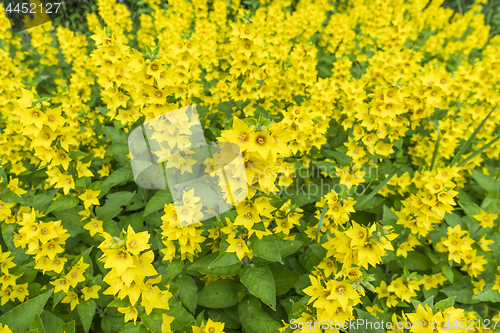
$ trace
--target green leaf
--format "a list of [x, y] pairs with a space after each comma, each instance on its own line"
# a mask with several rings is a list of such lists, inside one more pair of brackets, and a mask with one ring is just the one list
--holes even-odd
[[58, 327], [64, 324], [64, 320], [59, 317], [53, 313], [46, 310], [44, 310], [40, 316], [42, 320], [46, 333], [56, 333]]
[[316, 241], [317, 243], [319, 239], [319, 235], [321, 234], [321, 228], [328, 209], [328, 204], [325, 202], [318, 224], [317, 228]]
[[303, 242], [298, 240], [277, 240], [277, 244], [282, 258], [286, 257], [298, 251], [303, 244]]
[[107, 139], [108, 139], [114, 143], [121, 144], [125, 144], [127, 143], [127, 139], [123, 135], [125, 132], [116, 128], [108, 126], [104, 126], [103, 129], [105, 135]]
[[220, 253], [212, 253], [205, 256], [196, 261], [190, 266], [189, 266], [188, 270], [196, 271], [204, 275], [211, 274], [209, 275], [220, 276], [235, 275], [241, 267], [241, 262], [236, 263], [228, 266], [213, 267], [209, 267], [218, 257]]
[[441, 134], [440, 130], [438, 126], [434, 121], [429, 118], [427, 119], [433, 124], [437, 131], [438, 135], [438, 137], [435, 146], [432, 159], [431, 164], [429, 169], [432, 170], [435, 164], [435, 163], [437, 156], [441, 139]]
[[31, 299], [22, 303], [16, 307], [1, 316], [0, 317], [0, 323], [6, 325], [14, 332], [20, 332], [24, 331], [28, 329], [29, 325], [34, 318], [36, 314], [40, 315], [42, 312], [44, 307], [52, 293], [54, 289], [51, 289], [46, 292]]
[[264, 311], [259, 307], [253, 303], [247, 300], [249, 316], [249, 323], [252, 329], [257, 332], [277, 332], [281, 328], [281, 324], [274, 320]]
[[132, 171], [132, 169], [130, 168], [123, 167], [118, 169], [112, 173], [105, 179], [103, 184], [104, 186], [102, 191], [106, 192], [111, 188], [117, 185], [126, 183], [134, 179]]
[[45, 333], [45, 331], [43, 323], [39, 315], [36, 313], [34, 318], [29, 327], [30, 332], [43, 333]]
[[183, 270], [184, 266], [184, 262], [180, 260], [177, 260], [173, 261], [168, 264], [164, 274], [162, 276], [162, 280], [164, 279], [165, 280], [165, 284], [169, 284], [167, 283], [176, 276]]
[[66, 195], [62, 195], [54, 200], [47, 210], [46, 212], [47, 214], [53, 211], [64, 210], [72, 208], [78, 205], [80, 200], [76, 197], [74, 197]]
[[487, 175], [486, 175], [480, 171], [473, 169], [472, 168], [471, 172], [474, 179], [482, 189], [483, 189], [487, 192], [497, 192], [499, 188], [497, 181], [492, 177]]
[[493, 285], [494, 284], [490, 284], [490, 285], [484, 288], [479, 294], [471, 296], [474, 301], [479, 301], [483, 303], [486, 302], [500, 302], [500, 295], [498, 291], [492, 289]]
[[422, 303], [423, 306], [427, 305], [425, 304], [429, 305], [430, 308], [432, 308], [434, 304], [434, 296], [431, 296], [428, 298], [423, 302]]
[[173, 200], [169, 190], [165, 189], [166, 190], [160, 190], [156, 192], [154, 196], [150, 199], [144, 211], [144, 215], [142, 216], [146, 216], [161, 209], [162, 211], [164, 208], [165, 204], [171, 203], [172, 201]]
[[83, 327], [85, 332], [89, 332], [92, 322], [93, 318], [96, 313], [96, 306], [97, 306], [94, 300], [90, 299], [91, 300], [80, 302], [77, 306], [77, 311], [81, 320]]
[[250, 248], [251, 248], [255, 256], [265, 259], [269, 261], [283, 263], [277, 243], [275, 238], [271, 235], [262, 237], [260, 240], [257, 236], [253, 235], [250, 239], [251, 244]]
[[118, 156], [123, 156], [126, 160], [126, 156], [129, 152], [129, 147], [125, 144], [112, 143], [106, 150], [106, 155], [113, 155], [117, 161], [120, 161]]
[[[210, 309], [207, 313], [209, 317], [210, 318], [214, 321], [224, 322], [225, 324], [224, 329], [226, 330], [231, 329], [235, 330], [241, 327], [241, 322], [240, 324], [237, 312], [236, 307], [231, 307], [233, 308], [217, 309]], [[228, 309], [232, 309], [236, 314], [236, 318], [234, 318], [228, 313]], [[198, 326], [200, 325], [195, 325]]]
[[433, 312], [435, 313], [438, 311], [442, 311], [450, 307], [453, 307], [455, 302], [455, 296], [454, 296], [442, 300], [436, 303], [433, 308]]
[[221, 248], [221, 251], [219, 255], [208, 267], [208, 269], [211, 269], [221, 267], [225, 267], [238, 264], [240, 263], [240, 261], [237, 256], [236, 253], [224, 252], [223, 252]]
[[385, 330], [383, 328], [375, 328], [373, 327], [375, 323], [378, 323], [381, 327], [382, 325], [379, 319], [367, 312], [360, 309], [356, 308], [356, 311], [358, 315], [358, 319], [356, 319], [356, 328], [348, 330], [351, 333], [358, 333], [356, 332], [365, 333], [385, 333]]
[[12, 252], [10, 256], [14, 257], [12, 260], [15, 264], [20, 265], [24, 263], [30, 256], [26, 254], [24, 250], [20, 248], [15, 247], [13, 240], [14, 234], [15, 229], [16, 231], [17, 224], [10, 224], [2, 223], [1, 226], [2, 237], [8, 249]]
[[73, 319], [73, 321], [66, 323], [60, 326], [59, 327], [56, 332], [57, 333], [75, 333], [75, 322]]
[[492, 113], [496, 108], [496, 105], [490, 112], [476, 129], [466, 142], [460, 148], [458, 152], [454, 157], [450, 163], [450, 166], [452, 166], [456, 163], [471, 144], [474, 139], [486, 122]]
[[383, 219], [386, 220], [392, 220], [396, 221], [400, 219], [399, 218], [390, 208], [385, 205], [383, 207]]
[[117, 298], [115, 299], [106, 306], [108, 307], [127, 307], [131, 306], [130, 302], [128, 298], [128, 297], [123, 298], [125, 299], [121, 299]]
[[453, 272], [451, 268], [448, 264], [444, 263], [442, 263], [441, 266], [441, 271], [446, 278], [453, 284], [453, 281], [454, 277]]
[[325, 256], [327, 252], [326, 248], [324, 248], [321, 244], [315, 243], [309, 245], [304, 252], [299, 255], [299, 261], [303, 267], [312, 272], [313, 267], [318, 265], [322, 261]]
[[45, 191], [41, 193], [34, 196], [33, 198], [32, 207], [40, 211], [46, 211], [46, 210], [48, 206], [52, 201], [55, 195], [58, 191], [58, 189], [52, 189], [54, 190]]
[[198, 303], [198, 289], [195, 280], [190, 276], [185, 274], [176, 280], [176, 282], [180, 287], [179, 292], [179, 296], [181, 300], [184, 305], [190, 312], [194, 314]]
[[450, 297], [456, 296], [455, 301], [459, 303], [470, 304], [476, 304], [481, 302], [477, 297], [473, 299], [473, 289], [474, 287], [469, 276], [463, 276], [460, 280], [455, 282], [453, 285], [441, 289], [439, 290], [447, 296]]
[[241, 282], [249, 291], [253, 295], [259, 298], [262, 302], [268, 306], [273, 310], [276, 311], [276, 289], [274, 280], [273, 275], [271, 271], [268, 266], [264, 266], [258, 267], [247, 266], [241, 270], [238, 274], [240, 276]]
[[56, 309], [55, 308], [61, 301], [66, 295], [64, 292], [65, 291], [59, 291], [56, 293], [54, 293], [53, 298], [53, 305], [52, 310]]
[[[194, 316], [189, 313], [184, 307], [180, 306], [172, 306], [171, 305], [170, 310], [162, 311], [165, 313], [170, 316], [174, 317], [174, 319], [171, 325], [171, 327], [172, 331], [176, 331], [187, 325], [188, 325], [193, 321], [195, 320]], [[152, 331], [155, 332], [161, 332], [159, 331]]]
[[294, 285], [298, 280], [300, 276], [299, 274], [293, 271], [288, 269], [275, 267], [270, 267], [275, 284], [276, 290], [276, 295], [282, 295], [288, 292]]
[[249, 333], [257, 333], [250, 325], [251, 318], [250, 315], [249, 307], [254, 303], [250, 300], [255, 300], [255, 306], [259, 308], [260, 306], [260, 302], [257, 298], [251, 297], [246, 297], [243, 301], [239, 303], [237, 307], [238, 311], [239, 320], [241, 324], [243, 329], [242, 332]]
[[142, 322], [137, 322], [135, 325], [133, 322], [129, 322], [120, 328], [120, 333], [150, 333], [150, 331], [145, 324], [141, 321]]
[[198, 298], [198, 304], [205, 307], [212, 308], [224, 308], [233, 306], [237, 304], [243, 296], [241, 288], [236, 281], [228, 279], [220, 279], [222, 280], [217, 280], [204, 287], [199, 293]]
[[118, 192], [107, 195], [106, 203], [102, 206], [97, 206], [95, 209], [97, 217], [103, 221], [107, 221], [112, 219], [118, 215], [122, 210], [124, 205], [125, 207], [135, 194], [135, 192], [121, 191], [123, 192]]
[[61, 220], [63, 228], [66, 229], [71, 236], [76, 236], [80, 233], [84, 232], [83, 226], [80, 221], [82, 216], [77, 213], [81, 211], [82, 206], [78, 206], [70, 209], [58, 211], [53, 212], [57, 219]]
[[153, 309], [150, 314], [148, 314], [144, 311], [139, 312], [139, 316], [141, 320], [148, 329], [152, 332], [161, 332], [161, 326], [163, 321], [162, 314], [161, 310], [157, 309]]
[[425, 255], [421, 253], [416, 251], [411, 251], [413, 252], [409, 252], [406, 258], [400, 257], [399, 256], [397, 260], [401, 267], [405, 267], [411, 270], [420, 270], [424, 271], [430, 269], [433, 265], [431, 260]]

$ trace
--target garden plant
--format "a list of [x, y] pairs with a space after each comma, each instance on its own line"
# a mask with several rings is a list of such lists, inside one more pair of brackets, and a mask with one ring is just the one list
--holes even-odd
[[[500, 105], [500, 10], [495, 1], [393, 0], [199, 0], [79, 1], [77, 7], [62, 5], [59, 18], [24, 15], [25, 30], [14, 32], [8, 15], [21, 9], [6, 0], [0, 6], [0, 332], [72, 333], [76, 332], [231, 333], [313, 333], [500, 332]], [[228, 177], [245, 191], [232, 208], [220, 213], [209, 208], [220, 195], [201, 183], [181, 193], [182, 207], [167, 182], [159, 188], [141, 186], [134, 171], [131, 133], [146, 133], [146, 127], [161, 118], [163, 122], [148, 138], [160, 142], [159, 159], [187, 176], [201, 169], [189, 155], [169, 160], [168, 153], [189, 145], [190, 128], [198, 123], [208, 148], [229, 143], [239, 146], [243, 166]], [[183, 110], [195, 109], [199, 118], [186, 118]]]

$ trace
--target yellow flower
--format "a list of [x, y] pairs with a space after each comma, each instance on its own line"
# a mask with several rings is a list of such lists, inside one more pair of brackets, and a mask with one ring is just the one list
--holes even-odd
[[249, 142], [248, 151], [253, 152], [257, 152], [263, 159], [267, 160], [270, 150], [273, 148], [274, 144], [273, 142], [274, 140], [269, 133], [260, 131], [262, 132], [255, 132], [250, 134]]
[[406, 316], [411, 322], [416, 323], [422, 323], [422, 329], [419, 331], [429, 333], [433, 332], [433, 329], [431, 327], [430, 323], [434, 321], [435, 318], [433, 314], [432, 309], [426, 303], [424, 308], [420, 303], [416, 309], [416, 313], [407, 313]]
[[64, 293], [68, 293], [70, 287], [70, 283], [65, 279], [67, 278], [60, 278], [58, 279], [50, 282], [51, 284], [55, 286], [54, 294], [60, 291], [63, 291]]
[[317, 267], [323, 270], [324, 272], [325, 277], [329, 277], [331, 275], [336, 273], [336, 269], [334, 261], [328, 258], [324, 258], [323, 260]]
[[133, 306], [129, 306], [131, 307], [122, 307], [118, 308], [118, 311], [125, 314], [125, 319], [124, 317], [125, 322], [127, 322], [131, 320], [133, 320], [135, 325], [135, 323], [138, 315], [138, 310]]
[[89, 230], [91, 236], [93, 236], [97, 233], [102, 233], [103, 231], [103, 222], [104, 221], [93, 218], [86, 224], [85, 224], [83, 228], [87, 230]]
[[7, 186], [9, 189], [11, 191], [17, 195], [20, 196], [28, 192], [19, 187], [19, 180], [20, 179], [16, 178], [10, 180]]
[[175, 318], [164, 313], [162, 315], [162, 322], [161, 329], [161, 333], [170, 333], [174, 332], [171, 330], [171, 324]]
[[97, 171], [101, 178], [103, 178], [109, 175], [110, 171], [110, 166], [107, 164], [103, 164], [101, 167], [101, 169]]
[[5, 326], [1, 324], [0, 325], [0, 333], [12, 333], [11, 329], [6, 325]]
[[51, 147], [52, 142], [56, 139], [57, 136], [54, 131], [52, 131], [49, 127], [45, 126], [44, 126], [41, 131], [37, 135], [35, 140], [33, 140], [31, 144], [31, 148], [38, 147], [43, 147], [47, 149]]
[[131, 254], [124, 250], [117, 249], [115, 250], [107, 250], [105, 254], [105, 263], [104, 268], [115, 268], [117, 273], [121, 275], [129, 268], [135, 267], [133, 258]]
[[235, 234], [233, 233], [234, 234], [230, 234], [227, 240], [230, 245], [228, 247], [226, 251], [230, 253], [234, 253], [238, 256], [239, 260], [242, 260], [246, 255], [251, 253], [251, 251], [247, 246], [245, 240], [241, 239], [242, 238], [235, 239]]
[[478, 241], [479, 245], [483, 251], [487, 252], [491, 251], [489, 247], [489, 245], [494, 243], [494, 241], [490, 239], [486, 239], [486, 235], [483, 235], [481, 239]]
[[341, 305], [343, 310], [347, 310], [348, 305], [350, 301], [355, 301], [359, 299], [358, 293], [354, 290], [352, 286], [347, 280], [341, 281], [329, 280], [327, 283], [327, 289], [331, 291], [329, 295], [325, 298], [328, 300], [333, 300], [337, 301]]
[[481, 208], [481, 213], [479, 214], [474, 215], [473, 217], [480, 222], [483, 228], [493, 228], [494, 224], [494, 222], [497, 218], [499, 214], [489, 213], [488, 213], [482, 209]]
[[77, 294], [73, 291], [69, 291], [66, 296], [65, 296], [61, 302], [64, 303], [70, 303], [71, 309], [72, 311], [79, 303], [79, 299]]
[[17, 297], [20, 300], [18, 301], [24, 302], [26, 295], [27, 297], [29, 293], [28, 290], [28, 283], [27, 283], [20, 285], [16, 285], [12, 286], [12, 290], [11, 297], [12, 299]]
[[84, 201], [85, 209], [87, 209], [92, 205], [100, 205], [98, 198], [99, 194], [100, 194], [100, 190], [95, 191], [88, 189], [90, 190], [87, 190], [82, 194], [78, 197], [83, 201]]
[[127, 230], [126, 237], [126, 243], [127, 249], [131, 254], [136, 255], [143, 251], [148, 249], [151, 245], [147, 243], [150, 237], [149, 232], [145, 231], [139, 233], [135, 233], [132, 227], [129, 225]]
[[61, 174], [59, 177], [55, 186], [55, 188], [63, 188], [63, 191], [65, 195], [69, 193], [70, 190], [75, 188], [76, 185], [75, 185], [73, 177], [71, 175]]
[[93, 285], [95, 286], [82, 288], [82, 293], [83, 293], [85, 297], [85, 301], [86, 301], [93, 298], [95, 299], [99, 298], [98, 292], [101, 288], [101, 286], [97, 285]]
[[90, 166], [91, 162], [85, 163], [80, 162], [82, 161], [77, 161], [77, 164], [76, 169], [78, 173], [78, 177], [80, 178], [85, 177], [92, 177], [95, 175], [87, 168]]
[[372, 305], [374, 306], [367, 306], [366, 308], [367, 312], [368, 312], [373, 315], [377, 317], [378, 319], [377, 312], [379, 312], [383, 313], [383, 310], [376, 304]]
[[479, 280], [481, 281], [472, 281], [472, 282], [474, 286], [473, 292], [475, 296], [476, 295], [479, 294], [483, 289], [485, 285], [486, 284], [484, 279]]

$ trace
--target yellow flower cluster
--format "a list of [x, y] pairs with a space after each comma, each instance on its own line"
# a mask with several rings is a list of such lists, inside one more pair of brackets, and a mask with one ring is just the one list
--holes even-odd
[[[90, 264], [84, 263], [83, 258], [80, 258], [79, 260], [64, 277], [62, 277], [50, 282], [55, 287], [53, 292], [63, 291], [66, 295], [61, 302], [64, 303], [69, 303], [72, 311], [79, 303], [79, 296], [74, 290], [80, 282], [84, 282], [86, 280], [83, 275]], [[86, 288], [82, 290], [85, 296], [85, 300], [92, 298], [98, 298], [97, 291], [102, 287], [98, 286], [93, 286], [95, 287]]]
[[154, 308], [165, 309], [169, 309], [168, 301], [173, 295], [167, 290], [161, 290], [158, 286], [161, 280], [161, 275], [153, 279], [143, 280], [147, 277], [158, 275], [158, 273], [151, 263], [154, 261], [154, 251], [148, 250], [151, 245], [147, 243], [151, 235], [146, 231], [135, 233], [132, 227], [129, 225], [125, 235], [124, 239], [112, 236], [104, 231], [101, 235], [106, 239], [98, 246], [105, 253], [99, 260], [104, 262], [104, 267], [112, 269], [103, 279], [110, 287], [102, 293], [106, 295], [117, 295], [121, 299], [128, 297], [131, 306], [118, 308], [119, 311], [125, 314], [125, 321], [134, 320], [134, 324], [138, 315], [138, 311], [136, 306], [140, 298], [141, 304], [149, 315]]
[[192, 261], [195, 254], [201, 252], [200, 244], [207, 238], [201, 235], [203, 230], [199, 228], [202, 224], [200, 222], [192, 224], [186, 226], [182, 226], [177, 214], [177, 211], [173, 204], [166, 204], [164, 208], [165, 214], [161, 217], [162, 221], [162, 235], [165, 248], [160, 251], [164, 254], [164, 260], [171, 261], [175, 255], [178, 247], [181, 253], [181, 260], [188, 259]]
[[67, 259], [59, 255], [64, 252], [64, 246], [67, 240], [70, 236], [62, 226], [60, 221], [50, 221], [48, 222], [36, 221], [45, 215], [36, 212], [33, 208], [30, 212], [24, 212], [21, 219], [16, 222], [22, 227], [14, 235], [14, 243], [16, 247], [27, 248], [26, 254], [35, 255], [36, 264], [35, 268], [43, 270], [43, 272], [50, 271], [61, 272]]
[[425, 236], [433, 229], [433, 225], [439, 223], [443, 220], [445, 213], [451, 213], [455, 204], [454, 197], [459, 193], [452, 188], [455, 188], [454, 177], [458, 177], [456, 169], [447, 167], [435, 169], [431, 171], [426, 171], [422, 173], [416, 172], [411, 182], [418, 188], [416, 195], [411, 195], [407, 198], [401, 201], [403, 206], [400, 211], [395, 212], [399, 219], [396, 223], [410, 229], [412, 234]]
[[9, 270], [17, 266], [11, 260], [15, 258], [10, 256], [11, 251], [6, 252], [2, 252], [0, 248], [0, 269], [2, 274], [0, 277], [0, 283], [2, 284], [0, 294], [1, 299], [0, 301], [1, 305], [3, 305], [10, 300], [13, 301], [17, 298], [22, 302], [29, 293], [27, 287], [28, 289], [28, 284], [16, 284], [16, 280], [21, 276], [19, 275], [10, 274]]
[[[448, 237], [442, 237], [439, 243], [436, 244], [436, 250], [440, 252], [448, 253], [448, 260], [452, 260], [460, 265], [463, 259], [464, 265], [462, 266], [462, 270], [467, 272], [471, 277], [476, 277], [485, 270], [484, 265], [488, 263], [484, 258], [484, 256], [477, 256], [477, 249], [473, 249], [471, 245], [475, 243], [473, 239], [469, 237], [469, 232], [466, 230], [462, 230], [460, 225], [453, 227], [448, 227]], [[484, 251], [490, 251], [486, 245], [482, 247]]]
[[[371, 297], [367, 311], [377, 316], [381, 306], [392, 311], [451, 282], [446, 258], [473, 278], [474, 294], [482, 294], [487, 285], [500, 292], [500, 272], [494, 274], [488, 264], [497, 236], [497, 190], [483, 194], [494, 204], [482, 206], [461, 222], [479, 223], [485, 230], [476, 233], [460, 223], [446, 228], [464, 188], [476, 190], [474, 168], [498, 180], [496, 161], [500, 158], [500, 144], [487, 146], [480, 155], [472, 153], [498, 137], [499, 112], [489, 112], [499, 102], [500, 36], [492, 36], [483, 11], [484, 0], [471, 4], [465, 13], [443, 7], [444, 0], [382, 0], [364, 1], [290, 0], [262, 1], [251, 15], [239, 8], [240, 1], [171, 0], [167, 7], [158, 0], [147, 0], [151, 14], [138, 14], [136, 27], [126, 5], [112, 0], [97, 0], [99, 16], [91, 12], [86, 18], [95, 46], [90, 53], [86, 35], [46, 24], [27, 31], [32, 48], [23, 51], [21, 38], [10, 32], [5, 10], [0, 4], [0, 155], [1, 179], [0, 222], [14, 231], [14, 244], [35, 257], [34, 269], [49, 273], [56, 291], [66, 293], [62, 301], [75, 309], [82, 294], [85, 300], [98, 298], [100, 286], [89, 284], [84, 274], [89, 265], [80, 260], [65, 269], [68, 258], [64, 245], [69, 237], [64, 218], [46, 216], [25, 202], [37, 191], [54, 192], [53, 200], [78, 201], [81, 228], [90, 232], [80, 238], [87, 245], [100, 242], [108, 289], [103, 292], [131, 303], [117, 309], [127, 320], [135, 323], [143, 305], [149, 315], [154, 308], [169, 309], [169, 301], [178, 301], [161, 283], [154, 251], [159, 250], [165, 261], [195, 261], [207, 253], [227, 252], [247, 265], [260, 256], [254, 244], [264, 238], [275, 244], [298, 240], [304, 245], [291, 257], [283, 256], [284, 265], [303, 264], [310, 251], [324, 253], [294, 287], [311, 306], [295, 314], [299, 323], [313, 323], [326, 319], [342, 323], [357, 316], [353, 309]], [[203, 109], [200, 119], [189, 119], [176, 112], [172, 118], [153, 124], [151, 142], [162, 148], [152, 153], [163, 163], [190, 175], [196, 162], [189, 151], [182, 160], [170, 158], [172, 152], [187, 146], [194, 122], [199, 120], [214, 141], [238, 144], [247, 174], [232, 177], [243, 188], [248, 183], [248, 194], [226, 217], [199, 224], [205, 214], [217, 214], [202, 207], [205, 197], [193, 189], [182, 192], [182, 204], [165, 204], [161, 218], [162, 249], [149, 244], [150, 232], [128, 228], [119, 237], [107, 228], [134, 209], [127, 210], [113, 222], [100, 216], [96, 207], [110, 199], [99, 186], [126, 162], [126, 143], [118, 144], [101, 128], [130, 131], [138, 123], [145, 124], [170, 111], [193, 104]], [[333, 167], [334, 172], [321, 174], [331, 182], [336, 176], [343, 192], [332, 190], [319, 200], [279, 194], [279, 187], [301, 186], [294, 172], [300, 167], [310, 168], [320, 161]], [[18, 284], [11, 252], [0, 252], [1, 303], [29, 298], [28, 284]], [[474, 313], [451, 308], [436, 312], [422, 304], [415, 311], [392, 315], [393, 324], [402, 320], [444, 323], [449, 320], [475, 319]], [[388, 262], [386, 275], [401, 262], [409, 264], [422, 247], [433, 264], [423, 276], [398, 272], [372, 288], [369, 271], [382, 273], [381, 264]], [[377, 207], [363, 208], [361, 196], [349, 193], [367, 181], [382, 182], [366, 171], [366, 166], [397, 173], [377, 192]], [[456, 151], [489, 115], [468, 151], [461, 156], [464, 165], [455, 163]], [[225, 324], [210, 320], [192, 327], [193, 333], [223, 332]], [[173, 318], [163, 313], [162, 332], [169, 332]], [[196, 278], [207, 286], [222, 277], [206, 275]], [[39, 180], [26, 181], [33, 170]], [[76, 286], [86, 283], [79, 293]], [[232, 282], [245, 280], [234, 276]]]

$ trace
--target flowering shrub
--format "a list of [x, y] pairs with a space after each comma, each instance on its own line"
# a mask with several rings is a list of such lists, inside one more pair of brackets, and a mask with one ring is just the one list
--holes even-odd
[[[499, 122], [500, 36], [491, 33], [481, 0], [459, 11], [443, 7], [443, 0], [307, 1], [278, 0], [257, 2], [184, 0], [140, 2], [141, 12], [130, 13], [126, 4], [97, 0], [97, 11], [86, 15], [86, 33], [47, 23], [17, 34], [11, 32], [4, 7], [0, 5], [0, 225], [0, 332], [190, 332], [194, 333], [353, 332], [494, 332], [500, 317], [500, 220], [500, 133]], [[183, 226], [188, 217], [201, 215], [200, 206], [211, 201], [218, 193], [183, 192], [184, 208], [178, 216], [170, 189], [151, 190], [136, 186], [127, 143], [128, 134], [152, 119], [188, 105], [196, 105], [207, 141], [238, 144], [245, 163], [248, 196], [233, 209], [200, 222]], [[154, 136], [166, 138], [170, 148], [182, 147], [186, 121], [175, 120]], [[189, 158], [175, 163], [182, 172], [193, 172]]]

